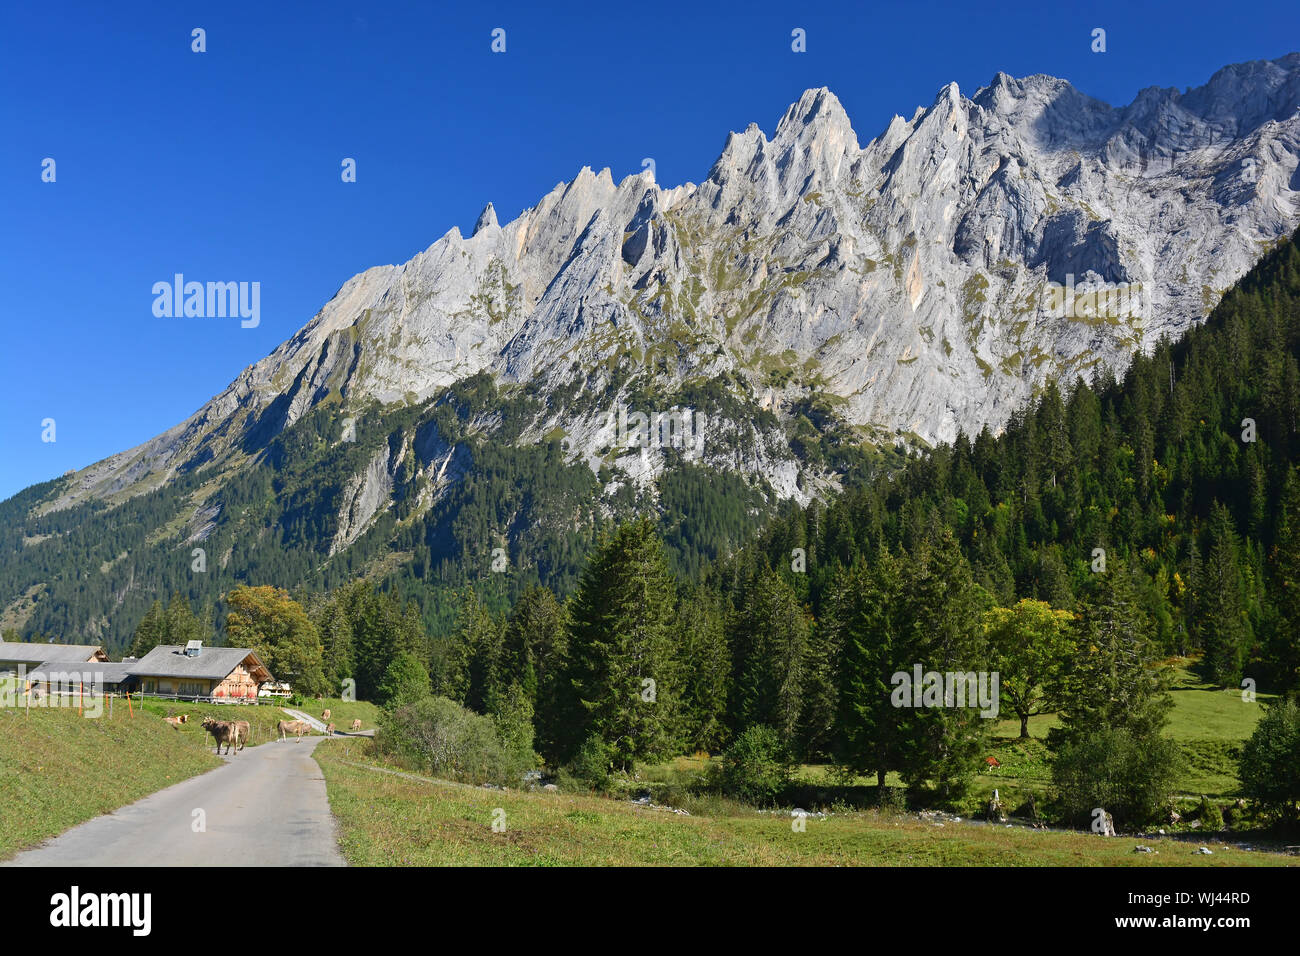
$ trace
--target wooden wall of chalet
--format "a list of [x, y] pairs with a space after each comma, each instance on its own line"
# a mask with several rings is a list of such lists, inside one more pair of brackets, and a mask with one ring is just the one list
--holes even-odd
[[213, 691], [213, 696], [219, 698], [256, 699], [258, 690], [258, 684], [241, 662], [225, 679], [218, 683]]

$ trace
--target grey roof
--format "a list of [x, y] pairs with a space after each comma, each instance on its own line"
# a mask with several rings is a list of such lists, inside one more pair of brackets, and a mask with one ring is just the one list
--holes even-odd
[[61, 673], [76, 673], [82, 679], [97, 685], [119, 685], [130, 676], [128, 672], [130, 663], [88, 662], [79, 667], [74, 665], [78, 662], [64, 661], [48, 661], [27, 672], [27, 680], [44, 681], [50, 679], [59, 680]]
[[63, 662], [87, 662], [103, 649], [101, 645], [86, 645], [35, 643], [7, 642], [0, 641], [0, 661], [18, 663], [39, 664], [56, 661]]
[[250, 655], [265, 669], [251, 648], [204, 647], [197, 657], [186, 656], [184, 647], [177, 645], [159, 645], [138, 661], [127, 664], [127, 673], [134, 676], [173, 677], [220, 680], [227, 676]]

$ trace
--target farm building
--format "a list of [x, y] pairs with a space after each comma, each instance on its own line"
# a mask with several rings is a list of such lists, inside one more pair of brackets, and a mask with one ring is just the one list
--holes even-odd
[[184, 647], [177, 645], [160, 645], [126, 668], [128, 675], [135, 680], [138, 691], [144, 694], [219, 701], [256, 702], [259, 687], [273, 677], [251, 648], [205, 647], [197, 640]]
[[80, 663], [50, 661], [27, 670], [26, 679], [28, 689], [37, 689], [52, 693], [62, 692], [69, 693], [76, 691], [79, 684], [83, 686], [85, 692], [93, 694], [119, 694], [134, 689], [134, 680], [127, 671], [132, 662], [116, 663], [99, 661]]
[[275, 681], [271, 681], [261, 686], [258, 696], [265, 698], [288, 698], [292, 696], [292, 688], [287, 682]]
[[6, 642], [0, 641], [0, 676], [13, 676], [21, 665], [28, 671], [45, 664], [73, 665], [96, 661], [107, 661], [108, 657], [101, 645], [80, 645], [66, 644]]

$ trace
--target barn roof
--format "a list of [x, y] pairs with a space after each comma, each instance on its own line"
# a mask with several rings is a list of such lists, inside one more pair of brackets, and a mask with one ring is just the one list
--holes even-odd
[[0, 641], [0, 662], [23, 663], [34, 665], [49, 662], [86, 662], [96, 658], [107, 659], [101, 645], [90, 645], [8, 642]]
[[81, 679], [97, 685], [119, 685], [130, 676], [128, 669], [133, 662], [122, 663], [104, 662], [88, 662], [88, 666], [74, 667], [77, 662], [65, 661], [48, 661], [28, 671], [26, 679], [36, 681], [59, 680], [62, 673], [75, 673]]
[[221, 680], [230, 674], [236, 667], [245, 662], [254, 679], [261, 682], [271, 679], [271, 674], [258, 658], [251, 648], [203, 647], [195, 657], [187, 655], [185, 647], [178, 645], [159, 645], [138, 661], [128, 665], [127, 672], [131, 676], [170, 677]]

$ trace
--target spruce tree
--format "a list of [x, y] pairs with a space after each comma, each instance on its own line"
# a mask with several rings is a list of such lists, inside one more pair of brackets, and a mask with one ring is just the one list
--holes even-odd
[[577, 705], [567, 744], [570, 752], [594, 734], [607, 744], [614, 764], [628, 770], [636, 760], [658, 759], [673, 751], [680, 683], [674, 615], [675, 586], [653, 523], [644, 518], [619, 527], [598, 549], [585, 568], [572, 603], [569, 643], [569, 691]]
[[1268, 662], [1282, 690], [1291, 690], [1300, 685], [1300, 468], [1292, 468], [1288, 473], [1284, 487], [1274, 546], [1270, 558], [1271, 593], [1276, 610], [1274, 628], [1267, 650]]
[[807, 663], [809, 628], [807, 617], [792, 588], [781, 573], [767, 568], [759, 568], [751, 579], [742, 594], [729, 628], [730, 642], [735, 660], [733, 727], [736, 732], [761, 724], [774, 727], [786, 749], [796, 750], [803, 706], [805, 671]]
[[874, 773], [882, 796], [887, 773], [902, 768], [901, 712], [891, 704], [892, 675], [912, 667], [905, 637], [905, 608], [900, 564], [887, 549], [882, 549], [870, 564], [860, 560], [841, 572], [834, 583], [826, 617], [826, 626], [836, 632], [844, 650], [837, 703], [838, 717], [835, 748], [840, 763], [859, 773]]
[[1062, 725], [1049, 732], [1048, 743], [1055, 750], [1100, 728], [1121, 728], [1141, 738], [1155, 738], [1165, 724], [1172, 701], [1168, 693], [1168, 676], [1160, 665], [1160, 651], [1151, 639], [1151, 624], [1141, 606], [1127, 566], [1118, 559], [1111, 560], [1106, 573], [1095, 575], [1084, 597], [1077, 622], [1077, 652], [1070, 661], [1064, 680], [1059, 717]]
[[1198, 611], [1194, 635], [1205, 651], [1204, 668], [1208, 677], [1221, 686], [1236, 686], [1240, 679], [1244, 654], [1249, 645], [1250, 635], [1242, 594], [1242, 578], [1238, 543], [1231, 517], [1225, 506], [1216, 501], [1212, 509], [1207, 534], [1206, 558], [1202, 567], [1198, 591]]
[[[964, 674], [986, 670], [987, 653], [981, 615], [991, 606], [991, 596], [973, 581], [971, 570], [949, 530], [925, 540], [906, 560], [902, 581], [906, 621], [904, 635], [905, 655], [928, 672]], [[962, 795], [971, 775], [978, 769], [978, 759], [993, 722], [975, 704], [976, 687], [967, 688], [967, 707], [946, 699], [940, 707], [903, 708], [903, 780], [914, 790], [931, 784], [944, 800]]]
[[706, 587], [693, 586], [683, 590], [678, 600], [677, 617], [683, 666], [682, 723], [685, 744], [693, 750], [715, 753], [720, 751], [729, 739], [726, 719], [731, 676], [731, 653], [728, 645], [721, 598]]

